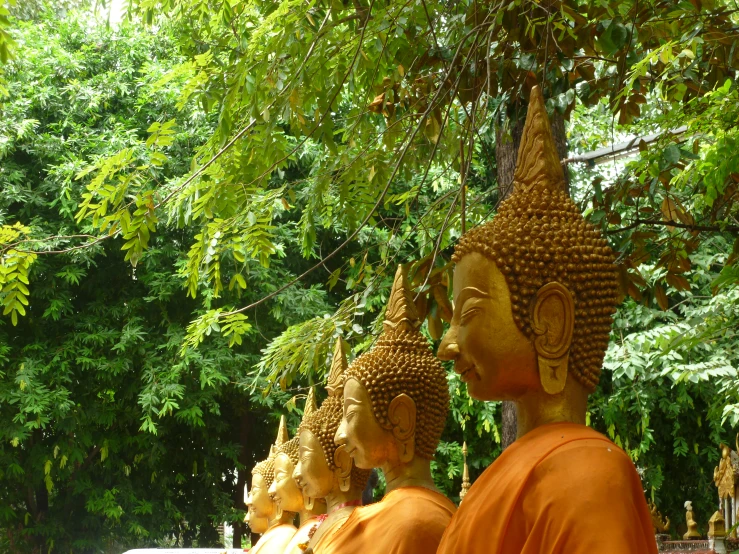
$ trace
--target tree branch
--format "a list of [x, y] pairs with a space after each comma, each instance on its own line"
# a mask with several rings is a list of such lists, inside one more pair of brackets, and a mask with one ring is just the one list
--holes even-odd
[[680, 222], [657, 220], [642, 220], [638, 219], [627, 226], [616, 229], [606, 230], [606, 234], [616, 234], [637, 228], [641, 225], [662, 226], [669, 226], [684, 229], [691, 231], [704, 232], [728, 232], [739, 233], [739, 226], [712, 226], [689, 224], [685, 224]]

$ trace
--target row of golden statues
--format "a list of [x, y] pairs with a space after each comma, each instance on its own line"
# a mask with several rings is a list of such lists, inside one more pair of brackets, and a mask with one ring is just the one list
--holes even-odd
[[[277, 440], [268, 458], [255, 466], [248, 502], [250, 529], [262, 535], [251, 554], [416, 553], [487, 553], [649, 554], [658, 552], [651, 519], [638, 474], [628, 456], [604, 436], [585, 426], [587, 398], [597, 385], [617, 300], [617, 280], [613, 253], [596, 228], [586, 222], [564, 189], [564, 174], [555, 149], [541, 91], [533, 87], [511, 195], [502, 205], [493, 221], [463, 234], [454, 252], [454, 309], [451, 325], [437, 352], [438, 359], [451, 361], [475, 400], [515, 400], [518, 410], [518, 437], [469, 488], [459, 509], [435, 487], [430, 466], [447, 418], [450, 398], [445, 372], [419, 329], [421, 323], [402, 267], [398, 270], [389, 299], [382, 333], [372, 348], [347, 365], [341, 341], [335, 347], [327, 384], [328, 398], [317, 408], [311, 391], [297, 435], [289, 440], [283, 420]], [[385, 497], [378, 503], [359, 506], [370, 469], [381, 468], [387, 482]], [[291, 524], [299, 513], [299, 529]]]

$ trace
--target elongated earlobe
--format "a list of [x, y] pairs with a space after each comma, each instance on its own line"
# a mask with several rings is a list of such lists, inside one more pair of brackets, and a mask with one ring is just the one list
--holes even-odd
[[571, 345], [574, 327], [574, 303], [571, 293], [565, 286], [558, 282], [552, 282], [541, 287], [537, 293], [532, 310], [532, 327], [536, 337], [534, 341], [541, 384], [545, 392], [552, 395], [561, 393], [565, 388], [568, 372], [569, 350]]
[[388, 416], [390, 421], [393, 426], [392, 431], [394, 438], [399, 442], [399, 456], [401, 461], [406, 463], [411, 461], [415, 455], [416, 405], [411, 397], [405, 394], [400, 394], [391, 401], [388, 411]]
[[334, 464], [336, 468], [335, 472], [339, 483], [339, 487], [342, 492], [348, 492], [351, 487], [351, 474], [353, 463], [351, 458], [346, 451], [343, 445], [337, 448], [334, 453]]

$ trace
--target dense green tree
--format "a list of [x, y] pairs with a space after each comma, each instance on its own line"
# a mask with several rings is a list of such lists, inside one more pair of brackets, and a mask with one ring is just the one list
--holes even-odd
[[[154, 87], [178, 61], [169, 34], [137, 30], [135, 25], [112, 30], [84, 15], [61, 18], [48, 14], [31, 23], [14, 22], [17, 57], [6, 67], [9, 96], [0, 109], [0, 226], [55, 237], [29, 268], [32, 285], [20, 277], [16, 282], [27, 303], [16, 325], [4, 318], [0, 334], [0, 551], [117, 552], [130, 546], [163, 543], [214, 545], [217, 541], [216, 525], [226, 520], [238, 525], [243, 518], [243, 485], [251, 465], [265, 453], [275, 426], [271, 412], [283, 406], [290, 394], [262, 399], [260, 392], [234, 383], [255, 385], [249, 369], [257, 363], [264, 339], [258, 334], [231, 348], [221, 335], [180, 357], [188, 323], [201, 307], [186, 297], [179, 270], [186, 262], [191, 233], [173, 228], [152, 236], [146, 258], [134, 267], [117, 254], [123, 244], [120, 239], [77, 250], [72, 242], [86, 235], [74, 218], [80, 195], [74, 176], [89, 163], [128, 147], [137, 157], [150, 155], [147, 130], [160, 119], [177, 118], [166, 162], [151, 165], [149, 177], [163, 180], [187, 170], [194, 149], [212, 132], [213, 119], [198, 109], [178, 111], [175, 106], [183, 81], [170, 80], [166, 89]], [[284, 300], [259, 315], [259, 330], [269, 338], [289, 324], [328, 308], [324, 296], [307, 289], [298, 304]], [[272, 270], [260, 270], [264, 286], [246, 292], [243, 297], [263, 295], [288, 270], [277, 263]], [[12, 248], [2, 250], [7, 269]]]

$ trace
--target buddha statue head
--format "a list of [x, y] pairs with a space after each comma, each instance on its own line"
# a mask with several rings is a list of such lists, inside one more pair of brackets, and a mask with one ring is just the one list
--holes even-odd
[[448, 412], [449, 396], [445, 371], [430, 349], [428, 342], [419, 330], [421, 322], [408, 286], [405, 270], [401, 265], [396, 273], [383, 324], [383, 330], [376, 343], [369, 351], [356, 358], [346, 370], [343, 394], [343, 417], [335, 438], [337, 444], [344, 446], [358, 468], [368, 469], [382, 467], [390, 462], [409, 464], [415, 459], [432, 460], [444, 428]]
[[533, 87], [516, 166], [513, 192], [503, 203], [492, 221], [471, 230], [461, 237], [454, 254], [454, 313], [450, 328], [442, 340], [438, 353], [441, 359], [454, 361], [456, 371], [467, 384], [470, 396], [482, 400], [521, 400], [533, 392], [546, 402], [552, 397], [565, 397], [578, 405], [583, 417], [588, 395], [597, 386], [617, 301], [617, 281], [613, 253], [595, 226], [585, 221], [578, 208], [565, 191], [564, 173], [558, 158], [540, 88]]
[[356, 468], [344, 446], [340, 446], [335, 443], [334, 438], [342, 419], [343, 411], [343, 379], [347, 364], [341, 338], [335, 347], [326, 388], [329, 395], [317, 411], [304, 418], [298, 432], [300, 447], [300, 460], [296, 467], [293, 475], [303, 491], [306, 502], [312, 502], [314, 498], [325, 498], [337, 492], [355, 494], [347, 496], [360, 497], [369, 477], [370, 470]]
[[[274, 464], [274, 480], [269, 492], [275, 501], [279, 518], [283, 512], [301, 512], [305, 515], [316, 508], [314, 498], [305, 499], [302, 491], [293, 477], [294, 470], [299, 463], [299, 439], [297, 436], [286, 442], [276, 450]], [[312, 387], [309, 391], [304, 412], [303, 419], [312, 415], [317, 409], [314, 390]], [[317, 510], [322, 513], [321, 505]]]
[[276, 507], [274, 502], [270, 496], [268, 490], [272, 484], [274, 477], [274, 460], [271, 454], [267, 459], [256, 464], [252, 471], [252, 485], [249, 497], [249, 508], [253, 519], [264, 519], [270, 522], [275, 518], [276, 512]]
[[262, 534], [269, 528], [269, 520], [265, 517], [257, 517], [254, 510], [252, 502], [251, 495], [247, 491], [245, 503], [247, 508], [247, 513], [244, 521], [249, 527], [252, 533]]
[[269, 489], [272, 487], [275, 473], [274, 468], [274, 463], [277, 450], [288, 441], [287, 430], [285, 417], [282, 416], [280, 422], [277, 438], [275, 444], [271, 447], [269, 456], [264, 460], [256, 464], [252, 471], [252, 482], [251, 491], [249, 495], [249, 506], [254, 518], [259, 518], [266, 519], [270, 526], [279, 518], [276, 505], [270, 494]]

